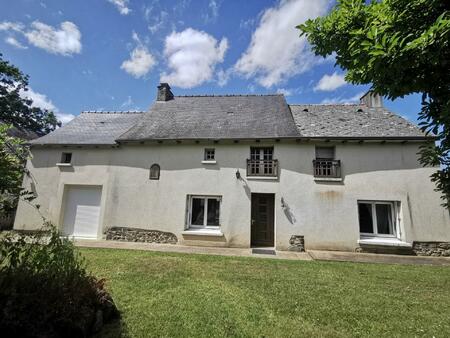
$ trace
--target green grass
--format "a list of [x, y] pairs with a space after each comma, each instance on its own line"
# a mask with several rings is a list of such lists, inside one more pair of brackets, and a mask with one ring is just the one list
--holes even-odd
[[90, 269], [96, 276], [107, 279], [107, 285], [122, 315], [121, 322], [106, 327], [101, 336], [112, 336], [152, 337], [209, 337], [214, 336], [245, 337], [296, 337], [300, 336], [341, 337], [357, 336], [414, 337], [450, 337], [450, 267], [391, 265], [331, 262], [313, 262], [159, 253], [140, 251], [97, 249], [81, 249]]

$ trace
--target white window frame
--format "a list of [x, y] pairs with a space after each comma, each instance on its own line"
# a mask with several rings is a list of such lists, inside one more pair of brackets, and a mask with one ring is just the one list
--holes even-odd
[[[360, 232], [360, 235], [366, 237], [377, 237], [394, 238], [398, 238], [400, 233], [399, 228], [399, 210], [398, 203], [393, 201], [388, 201], [366, 200], [357, 200], [358, 210], [358, 225], [360, 228], [359, 204], [370, 204], [372, 209], [372, 219], [373, 233], [366, 233]], [[391, 215], [392, 219], [391, 221], [393, 234], [378, 234], [378, 227], [376, 211], [376, 205], [389, 205], [391, 208]]]
[[[214, 195], [188, 195], [188, 199], [187, 220], [187, 229], [213, 229], [217, 230], [220, 229], [221, 217], [221, 213], [222, 197]], [[203, 225], [191, 224], [192, 212], [192, 206], [194, 198], [200, 199], [204, 199], [205, 203], [203, 221]], [[219, 201], [219, 225], [215, 226], [207, 225], [207, 218], [208, 200], [214, 200]]]

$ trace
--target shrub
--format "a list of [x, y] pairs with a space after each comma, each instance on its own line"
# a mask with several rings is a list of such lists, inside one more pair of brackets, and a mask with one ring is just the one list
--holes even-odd
[[98, 280], [86, 271], [84, 260], [75, 249], [71, 241], [66, 238], [61, 237], [55, 227], [47, 223], [42, 231], [31, 234], [7, 234], [0, 241], [0, 331], [2, 336], [31, 337], [78, 337], [88, 336], [101, 327], [102, 323], [117, 315], [117, 310], [111, 298], [104, 288], [104, 280]]

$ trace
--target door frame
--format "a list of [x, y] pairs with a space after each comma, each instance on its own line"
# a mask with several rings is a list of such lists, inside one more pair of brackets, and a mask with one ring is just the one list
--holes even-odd
[[252, 201], [253, 199], [253, 195], [271, 195], [273, 198], [273, 242], [271, 246], [267, 246], [268, 248], [273, 247], [275, 247], [276, 239], [276, 194], [274, 193], [253, 193], [252, 191], [250, 198], [250, 247], [252, 247], [259, 248], [259, 247], [263, 248], [266, 246], [257, 246], [253, 245], [252, 240], [252, 209], [253, 205]]

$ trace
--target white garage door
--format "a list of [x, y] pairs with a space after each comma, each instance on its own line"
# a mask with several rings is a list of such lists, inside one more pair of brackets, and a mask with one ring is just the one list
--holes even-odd
[[66, 235], [78, 237], [85, 237], [96, 238], [98, 235], [98, 230], [100, 214], [101, 187], [72, 186], [67, 188], [64, 215], [63, 228]]

